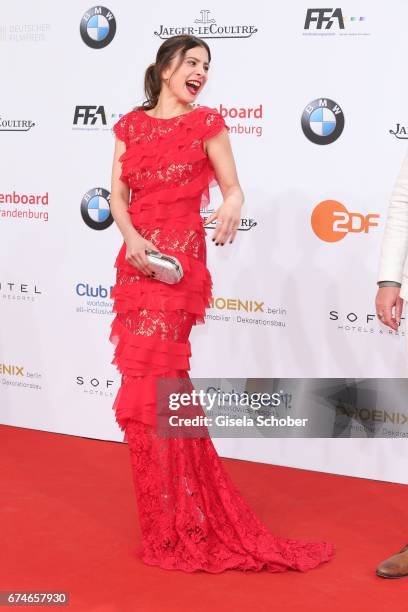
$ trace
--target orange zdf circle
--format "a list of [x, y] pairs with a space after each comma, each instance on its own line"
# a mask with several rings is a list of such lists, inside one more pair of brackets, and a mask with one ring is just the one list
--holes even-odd
[[314, 232], [320, 239], [329, 242], [337, 242], [344, 238], [348, 230], [349, 218], [349, 214], [345, 206], [339, 202], [334, 200], [327, 200], [319, 203], [314, 209], [311, 216], [311, 225]]

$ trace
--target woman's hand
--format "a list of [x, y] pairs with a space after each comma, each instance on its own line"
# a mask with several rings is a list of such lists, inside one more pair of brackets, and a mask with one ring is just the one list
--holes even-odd
[[[400, 287], [380, 287], [377, 293], [375, 302], [377, 315], [383, 315], [378, 317], [381, 322], [395, 331], [397, 331], [401, 319], [401, 315], [403, 307], [403, 300], [400, 296]], [[393, 317], [393, 308], [395, 309]]]
[[217, 246], [219, 244], [224, 245], [229, 238], [230, 245], [234, 240], [240, 223], [242, 203], [235, 201], [224, 200], [223, 204], [213, 213], [209, 216], [203, 224], [204, 226], [216, 220], [217, 225], [213, 233], [212, 239]]
[[125, 259], [137, 268], [144, 274], [147, 276], [154, 276], [155, 273], [153, 268], [149, 262], [146, 255], [146, 249], [158, 250], [157, 249], [154, 244], [136, 233], [131, 235], [131, 237], [126, 240], [126, 252]]

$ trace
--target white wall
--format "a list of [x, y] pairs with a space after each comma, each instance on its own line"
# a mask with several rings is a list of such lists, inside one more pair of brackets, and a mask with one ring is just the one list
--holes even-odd
[[[262, 117], [227, 118], [241, 184], [246, 195], [243, 229], [256, 222], [250, 230], [240, 232], [235, 244], [219, 249], [208, 240], [208, 264], [214, 278], [214, 297], [264, 302], [264, 311], [251, 315], [268, 325], [238, 322], [237, 318], [247, 313], [217, 307], [208, 314], [230, 315], [230, 321], [212, 319], [192, 331], [192, 377], [405, 377], [404, 334], [387, 334], [378, 322], [366, 317], [373, 314], [379, 250], [390, 193], [408, 142], [391, 134], [397, 123], [408, 126], [406, 110], [406, 26], [408, 7], [404, 0], [392, 0], [386, 11], [380, 1], [341, 2], [344, 30], [335, 19], [331, 30], [304, 29], [309, 2], [276, 3], [227, 1], [206, 7], [215, 26], [254, 26], [249, 37], [207, 38], [213, 55], [210, 80], [198, 103], [222, 108], [262, 108]], [[81, 220], [80, 205], [85, 193], [97, 187], [109, 191], [113, 146], [112, 124], [143, 99], [142, 85], [144, 72], [162, 41], [156, 34], [162, 26], [198, 26], [195, 20], [203, 18], [201, 4], [157, 1], [154, 8], [112, 0], [107, 6], [115, 16], [117, 31], [110, 45], [92, 50], [80, 39], [79, 24], [87, 5], [75, 0], [57, 11], [52, 1], [3, 6], [0, 34], [2, 89], [0, 117], [1, 168], [0, 197], [0, 307], [0, 419], [6, 424], [112, 440], [123, 440], [111, 408], [120, 380], [111, 363], [113, 348], [108, 341], [111, 301], [102, 299], [93, 311], [82, 288], [108, 291], [114, 280], [113, 263], [122, 238], [114, 225], [103, 231], [92, 230]], [[404, 440], [215, 440], [221, 454], [312, 469], [401, 482], [407, 479], [398, 468], [407, 452]], [[319, 239], [311, 227], [311, 215], [318, 202], [337, 199], [350, 213], [379, 214], [378, 224], [365, 232], [348, 232], [336, 243]], [[343, 110], [346, 125], [340, 137], [332, 144], [318, 145], [307, 139], [300, 126], [301, 114], [309, 102], [322, 96], [334, 100]], [[104, 107], [106, 122], [97, 114], [95, 124], [74, 123], [75, 106]], [[48, 195], [48, 205], [4, 204], [7, 193]], [[40, 210], [48, 213], [48, 220], [6, 217], [7, 211]], [[28, 120], [36, 124], [27, 130], [7, 131], [7, 121]], [[220, 192], [212, 191], [212, 208], [221, 202]]]

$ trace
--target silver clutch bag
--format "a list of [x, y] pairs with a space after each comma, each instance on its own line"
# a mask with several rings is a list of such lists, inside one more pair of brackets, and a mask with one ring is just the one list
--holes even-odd
[[155, 272], [155, 279], [170, 284], [174, 284], [180, 281], [183, 276], [183, 270], [179, 261], [176, 257], [164, 254], [158, 251], [154, 251], [149, 248], [146, 252], [148, 260]]

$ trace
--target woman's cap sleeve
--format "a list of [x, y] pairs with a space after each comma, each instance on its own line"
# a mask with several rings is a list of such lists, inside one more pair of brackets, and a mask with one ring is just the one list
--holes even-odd
[[112, 129], [115, 135], [121, 140], [126, 143], [127, 143], [128, 130], [128, 117], [126, 114], [113, 125]]
[[228, 130], [228, 126], [225, 121], [221, 114], [215, 109], [210, 109], [204, 116], [204, 133], [203, 140], [207, 140], [215, 136], [225, 128]]

